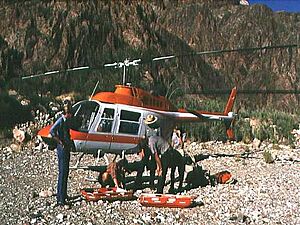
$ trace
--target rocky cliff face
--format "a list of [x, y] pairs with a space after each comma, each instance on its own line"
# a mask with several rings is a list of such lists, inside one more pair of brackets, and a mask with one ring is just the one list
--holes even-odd
[[[296, 43], [300, 32], [300, 14], [277, 13], [263, 5], [241, 6], [236, 0], [220, 1], [215, 0], [203, 1], [167, 1], [160, 0], [148, 2], [124, 1], [113, 2], [92, 0], [83, 2], [71, 1], [42, 1], [28, 0], [21, 3], [17, 1], [3, 1], [0, 6], [0, 77], [3, 88], [15, 88], [28, 94], [39, 87], [44, 94], [48, 91], [55, 95], [74, 90], [84, 95], [89, 95], [96, 81], [100, 79], [100, 89], [105, 90], [112, 89], [114, 84], [120, 83], [122, 71], [102, 68], [103, 63], [115, 62], [128, 58], [133, 59], [141, 57], [145, 59], [170, 54], [182, 55], [202, 51], [237, 48], [245, 48]], [[205, 90], [229, 89], [235, 85], [240, 89], [290, 89], [299, 90], [299, 49], [295, 48], [279, 49], [241, 52], [202, 56], [187, 56], [154, 64], [145, 64], [139, 67], [128, 69], [129, 78], [132, 84], [155, 89], [162, 94], [178, 93], [194, 93]], [[74, 73], [63, 76], [49, 77], [34, 81], [18, 82], [14, 79], [23, 75], [33, 74], [83, 65], [88, 65], [96, 69], [85, 73]], [[265, 104], [274, 105], [298, 103], [294, 95], [259, 96], [249, 98], [256, 104]], [[247, 96], [241, 96], [247, 100]]]

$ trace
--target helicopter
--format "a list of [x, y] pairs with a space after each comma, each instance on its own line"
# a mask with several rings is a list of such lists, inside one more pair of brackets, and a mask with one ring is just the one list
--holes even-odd
[[[162, 136], [166, 138], [170, 135], [175, 125], [179, 123], [186, 122], [223, 121], [227, 125], [227, 132], [233, 139], [233, 134], [230, 130], [230, 124], [234, 117], [232, 109], [236, 95], [236, 88], [233, 88], [224, 111], [219, 113], [199, 111], [191, 111], [183, 109], [178, 109], [168, 100], [162, 96], [154, 96], [145, 90], [127, 85], [116, 85], [115, 92], [101, 92], [96, 94], [89, 100], [83, 100], [73, 105], [72, 109], [75, 120], [79, 125], [71, 130], [71, 137], [74, 142], [76, 151], [94, 154], [100, 149], [106, 153], [110, 153], [119, 154], [123, 151], [127, 154], [139, 152], [139, 145], [142, 140], [145, 133], [146, 126], [143, 121], [150, 114], [156, 116], [160, 122]], [[45, 142], [52, 137], [48, 137], [51, 125], [40, 130], [38, 134]]]
[[[233, 126], [233, 121], [237, 115], [232, 111], [237, 93], [237, 87], [232, 88], [226, 105], [223, 112], [210, 112], [198, 110], [178, 109], [164, 96], [156, 96], [147, 91], [137, 87], [133, 87], [130, 83], [126, 83], [126, 68], [130, 66], [137, 66], [142, 63], [144, 63], [142, 59], [129, 60], [127, 59], [122, 62], [117, 62], [104, 64], [103, 67], [123, 68], [123, 77], [122, 84], [115, 85], [115, 92], [103, 92], [95, 93], [96, 86], [90, 98], [76, 103], [72, 107], [73, 117], [76, 125], [70, 131], [73, 142], [75, 147], [73, 151], [82, 153], [81, 159], [84, 154], [92, 154], [98, 157], [105, 153], [122, 154], [131, 154], [139, 152], [143, 141], [147, 125], [144, 123], [144, 119], [150, 114], [155, 116], [160, 120], [161, 134], [164, 138], [172, 137], [170, 136], [176, 124], [191, 122], [198, 122], [219, 121], [224, 123], [227, 135], [230, 140], [234, 139]], [[286, 48], [295, 47], [298, 45], [281, 45], [279, 46], [267, 46], [252, 48], [246, 48], [218, 50], [192, 53], [192, 55], [199, 55], [216, 54], [225, 52], [252, 51], [279, 48]], [[21, 79], [26, 79], [51, 75], [59, 73], [92, 69], [88, 66], [69, 68], [64, 71], [53, 71], [24, 77]], [[38, 136], [42, 138], [45, 143], [51, 144], [53, 141], [49, 133], [51, 125], [47, 125], [38, 132]], [[168, 55], [154, 58], [153, 57], [152, 62], [172, 59], [182, 55]]]

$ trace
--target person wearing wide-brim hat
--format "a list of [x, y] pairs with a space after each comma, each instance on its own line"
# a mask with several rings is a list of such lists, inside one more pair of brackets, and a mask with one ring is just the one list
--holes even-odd
[[[157, 189], [158, 193], [162, 193], [163, 188], [164, 184], [164, 180], [162, 178], [162, 170], [163, 172], [161, 157], [169, 150], [171, 146], [169, 144], [165, 139], [160, 136], [160, 125], [158, 117], [152, 114], [150, 114], [144, 119], [144, 123], [147, 124], [145, 137], [147, 145], [144, 148], [144, 156], [143, 161], [145, 166], [146, 164], [149, 170], [150, 168], [150, 186], [154, 186], [155, 171], [159, 177], [159, 180]], [[138, 171], [137, 180], [140, 180], [143, 171]]]
[[158, 118], [154, 115], [151, 114], [147, 115], [147, 116], [144, 121], [146, 123], [144, 124], [150, 125], [156, 122], [157, 122]]
[[144, 120], [144, 122], [147, 126], [146, 128], [146, 132], [145, 134], [146, 138], [148, 138], [152, 136], [160, 136], [160, 125], [158, 117], [152, 114], [148, 114]]
[[150, 137], [155, 136], [159, 136], [160, 134], [159, 121], [158, 117], [152, 114], [148, 114], [144, 120], [145, 125], [147, 125], [145, 131], [144, 141], [141, 147], [142, 147], [140, 154], [142, 158], [141, 162], [142, 164], [137, 172], [135, 183], [135, 188], [139, 190], [142, 185], [142, 175], [144, 171], [145, 167], [149, 170], [150, 170], [150, 186], [154, 188], [154, 184], [155, 170], [156, 164], [155, 160], [153, 156], [151, 158], [151, 152], [148, 146], [149, 146], [148, 142]]
[[153, 128], [158, 128], [159, 126], [159, 122], [158, 117], [152, 114], [150, 114], [144, 119], [144, 123], [150, 127]]

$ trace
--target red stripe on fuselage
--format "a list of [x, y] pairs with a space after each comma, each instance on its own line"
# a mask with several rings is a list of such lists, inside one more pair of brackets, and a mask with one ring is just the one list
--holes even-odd
[[102, 133], [103, 134], [89, 133], [80, 132], [72, 130], [71, 131], [71, 138], [74, 140], [80, 140], [93, 141], [98, 142], [96, 141], [103, 142], [121, 143], [134, 144], [138, 144], [142, 138], [138, 137], [127, 136], [121, 135], [113, 135], [109, 133], [106, 134]]
[[[135, 137], [130, 136], [118, 135], [113, 135], [110, 133], [105, 134], [105, 133], [98, 134], [94, 133], [89, 133], [72, 130], [70, 132], [72, 140], [76, 140], [93, 141], [119, 143], [134, 144], [138, 144], [141, 140], [143, 138], [139, 137], [135, 136]], [[40, 130], [38, 133], [41, 137], [49, 137], [49, 132], [52, 125], [49, 125]]]

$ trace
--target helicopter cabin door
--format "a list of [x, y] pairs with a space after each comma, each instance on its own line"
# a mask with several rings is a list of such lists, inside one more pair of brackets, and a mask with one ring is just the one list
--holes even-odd
[[94, 137], [90, 135], [90, 131], [92, 130], [95, 125], [94, 125], [96, 120], [97, 122], [97, 117], [100, 107], [99, 103], [98, 103], [94, 101], [89, 101], [85, 100], [75, 104], [72, 108], [72, 112], [74, 116], [73, 116], [71, 128], [71, 136], [74, 141], [75, 146], [77, 151], [81, 151], [89, 153], [93, 153], [93, 149], [90, 148], [90, 142], [92, 142], [95, 137]]
[[117, 111], [118, 111], [117, 115], [116, 122], [114, 129], [114, 135], [112, 139], [111, 148], [111, 152], [120, 153], [121, 153], [124, 149], [126, 153], [133, 153], [138, 151], [138, 145], [140, 138], [142, 118], [142, 114], [141, 111], [135, 109], [135, 110], [124, 107], [119, 105]]
[[113, 133], [114, 123], [116, 115], [116, 110], [114, 105], [108, 104], [102, 104], [101, 102], [101, 107], [97, 115], [97, 118], [94, 123], [89, 132], [89, 140], [86, 144], [88, 148], [94, 150], [92, 151], [98, 150], [102, 150], [107, 153], [110, 148], [111, 142], [113, 137]]
[[73, 109], [74, 119], [73, 133], [75, 146], [77, 151], [82, 151], [86, 153], [97, 154], [97, 150], [109, 151], [113, 135], [114, 123], [114, 119], [116, 116], [116, 106], [109, 104], [105, 104], [94, 101], [83, 101], [74, 105]]

